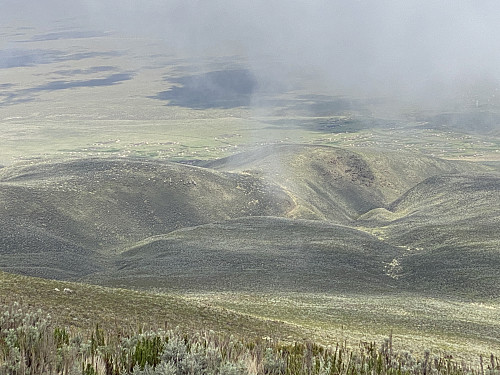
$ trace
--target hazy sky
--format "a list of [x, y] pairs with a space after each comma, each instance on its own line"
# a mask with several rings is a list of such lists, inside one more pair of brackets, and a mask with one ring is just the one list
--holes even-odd
[[160, 39], [165, 48], [185, 49], [195, 56], [217, 51], [228, 53], [235, 51], [247, 57], [250, 65], [262, 74], [267, 65], [277, 64], [287, 72], [311, 70], [334, 92], [356, 93], [368, 95], [389, 94], [425, 97], [431, 91], [451, 91], [479, 80], [496, 81], [500, 76], [500, 2], [485, 0], [326, 0], [295, 1], [291, 0], [148, 0], [144, 1], [118, 0], [73, 1], [61, 0], [0, 0], [2, 25], [16, 24], [50, 29], [60, 27], [55, 21], [63, 18], [85, 29]]

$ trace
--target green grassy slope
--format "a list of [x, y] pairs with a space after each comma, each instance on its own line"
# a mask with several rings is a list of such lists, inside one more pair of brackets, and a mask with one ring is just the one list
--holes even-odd
[[200, 291], [256, 291], [261, 292], [284, 291], [322, 292], [334, 291], [338, 292], [359, 291], [383, 292], [393, 291], [395, 281], [386, 274], [386, 265], [400, 253], [398, 248], [385, 243], [366, 233], [350, 228], [318, 221], [295, 220], [269, 217], [248, 217], [174, 231], [167, 235], [150, 238], [120, 255], [115, 262], [114, 271], [106, 270], [97, 281], [102, 283], [107, 280], [115, 285], [129, 286], [158, 287], [169, 289]]
[[353, 151], [336, 147], [324, 146], [290, 145], [275, 145], [262, 148], [256, 151], [246, 152], [218, 160], [202, 163], [203, 166], [220, 170], [249, 173], [261, 176], [280, 185], [293, 196], [297, 205], [296, 209], [290, 213], [291, 217], [322, 219], [346, 224], [360, 215], [374, 208], [386, 206], [406, 191], [427, 178], [445, 173], [470, 172], [489, 168], [473, 164], [439, 159], [408, 152], [393, 152], [374, 149], [366, 149]]
[[[273, 336], [277, 338], [285, 338], [290, 335], [297, 336], [304, 332], [299, 327], [274, 320], [254, 318], [247, 314], [235, 313], [223, 308], [211, 307], [207, 304], [191, 301], [178, 295], [141, 292], [123, 289], [116, 289], [86, 284], [52, 280], [16, 275], [0, 271], [0, 304], [9, 304], [16, 302], [30, 306], [32, 310], [42, 309], [44, 313], [49, 313], [57, 324], [86, 329], [93, 329], [97, 323], [104, 328], [117, 331], [136, 331], [163, 328], [178, 328], [188, 331], [204, 331], [212, 329], [218, 332], [252, 337]], [[65, 288], [69, 288], [72, 292], [64, 292]]]
[[390, 213], [382, 224], [375, 219], [370, 223], [391, 243], [396, 243], [407, 247], [398, 260], [398, 277], [408, 282], [416, 290], [424, 291], [429, 290], [445, 294], [460, 294], [464, 296], [474, 296], [497, 297], [500, 290], [498, 281], [500, 276], [498, 268], [500, 261], [500, 178], [499, 174], [444, 175], [430, 178], [411, 189], [389, 207]]
[[[248, 343], [247, 349], [255, 347], [255, 343], [275, 343], [280, 346], [288, 342], [307, 343], [313, 341], [335, 348], [337, 342], [355, 349], [367, 347], [363, 344], [372, 339], [377, 347], [391, 334], [391, 345], [395, 352], [412, 353], [418, 357], [428, 349], [435, 355], [479, 366], [478, 356], [498, 355], [495, 335], [498, 330], [498, 305], [460, 303], [417, 296], [365, 295], [288, 294], [281, 293], [261, 294], [241, 294], [231, 293], [192, 295], [186, 298], [177, 295], [152, 293], [27, 277], [0, 272], [0, 307], [16, 312], [18, 322], [21, 311], [41, 311], [36, 315], [26, 316], [26, 325], [40, 323], [32, 317], [43, 317], [49, 313], [52, 326], [63, 327], [71, 336], [90, 337], [90, 332], [96, 332], [96, 324], [104, 332], [108, 350], [134, 334], [160, 329], [174, 330], [183, 340], [216, 336], [221, 343]], [[26, 330], [15, 330], [20, 337]], [[53, 331], [48, 331], [49, 343]], [[4, 326], [13, 326], [4, 320]]]
[[372, 340], [382, 341], [392, 329], [395, 346], [406, 351], [422, 352], [427, 349], [435, 352], [452, 354], [455, 358], [463, 356], [476, 360], [480, 353], [494, 353], [500, 351], [500, 304], [496, 302], [461, 301], [454, 298], [432, 297], [424, 293], [351, 293], [253, 293], [203, 293], [191, 295], [192, 300], [205, 302], [258, 316], [264, 316], [307, 327], [318, 335], [318, 339], [326, 343], [341, 339], [353, 342]]
[[[4, 256], [0, 262], [4, 269], [18, 270], [22, 267], [31, 274], [53, 277], [69, 276], [75, 273], [86, 274], [101, 260], [100, 254], [108, 255], [119, 248], [131, 245], [150, 236], [163, 234], [175, 229], [241, 216], [262, 215], [283, 215], [293, 207], [293, 203], [286, 193], [274, 186], [252, 176], [223, 173], [174, 163], [103, 159], [89, 159], [54, 163], [43, 163], [21, 167], [4, 168], [0, 172], [0, 201], [4, 203], [0, 208], [0, 251]], [[42, 257], [30, 255], [44, 253]], [[33, 271], [36, 266], [40, 272]]]

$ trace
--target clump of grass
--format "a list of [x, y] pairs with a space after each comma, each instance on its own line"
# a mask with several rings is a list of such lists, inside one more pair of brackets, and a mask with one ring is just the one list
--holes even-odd
[[114, 331], [101, 329], [98, 324], [90, 331], [81, 330], [73, 332], [68, 328], [58, 326], [52, 323], [51, 317], [40, 310], [33, 311], [17, 303], [0, 306], [0, 374], [18, 375], [35, 374], [56, 374], [113, 375], [128, 374], [147, 375], [151, 374], [164, 375], [241, 375], [245, 374], [266, 375], [480, 375], [500, 375], [500, 360], [492, 355], [486, 360], [482, 356], [476, 368], [468, 363], [455, 361], [449, 356], [437, 356], [428, 351], [419, 356], [406, 352], [395, 352], [392, 346], [392, 334], [381, 345], [374, 342], [363, 342], [351, 349], [346, 342], [327, 347], [308, 341], [285, 344], [268, 339], [253, 340], [218, 334], [212, 331], [187, 334], [177, 329], [140, 332], [123, 332], [119, 334]]

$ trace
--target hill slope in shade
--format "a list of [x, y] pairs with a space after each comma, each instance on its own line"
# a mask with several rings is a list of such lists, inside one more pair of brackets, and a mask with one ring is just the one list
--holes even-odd
[[399, 248], [385, 243], [366, 233], [350, 228], [318, 221], [295, 220], [269, 217], [249, 217], [174, 231], [166, 235], [151, 238], [123, 253], [116, 259], [114, 271], [106, 270], [102, 276], [101, 283], [107, 280], [115, 284], [125, 286], [161, 287], [167, 289], [185, 290], [252, 291], [267, 292], [280, 291], [323, 292], [334, 291], [338, 292], [361, 291], [368, 292], [393, 291], [395, 287], [394, 280], [386, 274], [386, 267], [399, 253]]
[[369, 223], [391, 243], [405, 246], [407, 250], [398, 258], [397, 275], [421, 292], [427, 289], [437, 290], [444, 294], [449, 293], [461, 293], [465, 296], [470, 295], [496, 296], [500, 292], [499, 285], [500, 272], [498, 267], [500, 261], [500, 180], [498, 174], [439, 175], [428, 179], [411, 189], [391, 205], [385, 216], [368, 213], [359, 219], [362, 226]]
[[[106, 255], [150, 236], [167, 233], [174, 229], [242, 216], [261, 215], [285, 215], [293, 206], [291, 199], [280, 189], [253, 176], [223, 173], [174, 163], [97, 159], [90, 159], [51, 164], [37, 164], [29, 166], [5, 168], [0, 171], [0, 215], [2, 266], [6, 269], [40, 267], [40, 276], [49, 276], [49, 268], [69, 269], [71, 273], [86, 274], [96, 263], [98, 254]], [[73, 262], [61, 258], [55, 253], [81, 259], [83, 270], [72, 269]], [[16, 259], [16, 255], [45, 253], [45, 259], [28, 257]], [[62, 275], [57, 272], [51, 277], [58, 277]], [[9, 255], [14, 255], [11, 260], [5, 259]]]

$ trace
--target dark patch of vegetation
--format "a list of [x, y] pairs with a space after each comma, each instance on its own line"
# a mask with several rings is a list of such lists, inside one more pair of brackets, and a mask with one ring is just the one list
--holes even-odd
[[250, 105], [253, 93], [257, 87], [257, 81], [249, 70], [227, 70], [210, 72], [203, 74], [186, 76], [174, 79], [169, 79], [175, 86], [168, 90], [159, 93], [153, 98], [161, 100], [167, 100], [169, 105], [193, 108], [197, 109], [220, 108], [231, 108]]
[[426, 126], [436, 129], [441, 129], [456, 132], [461, 132], [475, 134], [499, 134], [500, 124], [500, 114], [495, 112], [480, 110], [475, 110], [477, 111], [442, 113], [419, 119], [427, 122]]

